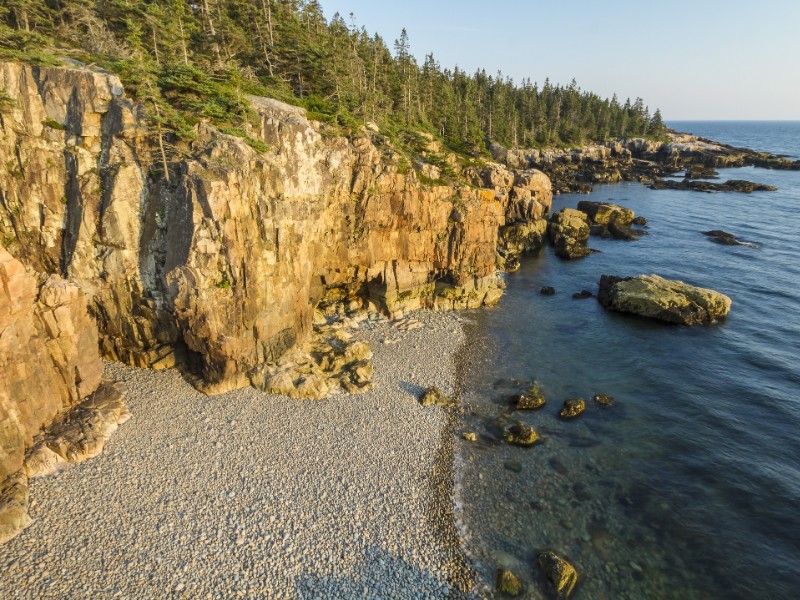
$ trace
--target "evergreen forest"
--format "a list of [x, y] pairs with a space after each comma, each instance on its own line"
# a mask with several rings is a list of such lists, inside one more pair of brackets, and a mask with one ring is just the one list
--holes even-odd
[[439, 64], [433, 55], [427, 55], [421, 65], [411, 50], [411, 42], [404, 28], [391, 43], [337, 14], [327, 20], [317, 0], [4, 0], [0, 7], [0, 59], [21, 60], [40, 65], [62, 64], [65, 57], [118, 73], [130, 95], [146, 105], [154, 126], [178, 139], [192, 139], [194, 124], [203, 118], [236, 135], [252, 116], [246, 94], [270, 96], [307, 108], [310, 117], [330, 124], [335, 132], [346, 135], [371, 122], [393, 137], [408, 131], [425, 131], [440, 138], [452, 150], [473, 156], [485, 153], [489, 141], [512, 147], [570, 146], [617, 137], [661, 137], [666, 130], [658, 109], [652, 115], [640, 98], [622, 103], [580, 89], [574, 79], [567, 87], [545, 80], [541, 86], [528, 79], [516, 82], [500, 73], [490, 74], [483, 70], [473, 73]]

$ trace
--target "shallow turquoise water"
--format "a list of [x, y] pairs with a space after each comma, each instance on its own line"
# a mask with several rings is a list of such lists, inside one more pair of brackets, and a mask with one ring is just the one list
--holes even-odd
[[[476, 413], [467, 417], [466, 428], [478, 431], [483, 442], [464, 446], [461, 490], [464, 526], [480, 568], [488, 578], [499, 563], [512, 566], [526, 578], [532, 597], [542, 591], [532, 561], [537, 549], [551, 547], [568, 555], [582, 574], [577, 598], [795, 598], [800, 591], [800, 277], [800, 173], [746, 168], [721, 171], [721, 179], [747, 179], [778, 186], [779, 192], [747, 194], [652, 191], [637, 183], [597, 187], [588, 200], [611, 200], [649, 218], [648, 235], [634, 242], [590, 238], [590, 245], [602, 252], [577, 261], [560, 261], [548, 248], [523, 262], [522, 270], [507, 277], [508, 291], [498, 308], [469, 312], [471, 340], [464, 380], [465, 397]], [[595, 299], [573, 300], [571, 294], [585, 288], [596, 292], [599, 276], [605, 273], [623, 275], [654, 273], [722, 291], [734, 300], [730, 316], [722, 323], [696, 328], [677, 327], [605, 311]], [[539, 382], [549, 404], [538, 413], [508, 413], [507, 395], [517, 390], [513, 379]], [[545, 440], [531, 450], [521, 450], [496, 442], [503, 428], [517, 419], [535, 425]], [[586, 414], [566, 424], [555, 418], [562, 400], [579, 395], [589, 402]], [[700, 232], [720, 228], [761, 246], [726, 247], [712, 243]], [[770, 147], [762, 130], [759, 144], [748, 143], [746, 132], [730, 142], [788, 154], [792, 141], [780, 138]], [[596, 391], [615, 396], [616, 405], [605, 410], [589, 400]], [[555, 198], [554, 210], [575, 204], [588, 196], [566, 195]], [[710, 123], [697, 133], [724, 140]], [[782, 134], [798, 143], [800, 127], [793, 126]], [[557, 289], [554, 297], [541, 296], [539, 288], [546, 285]]]

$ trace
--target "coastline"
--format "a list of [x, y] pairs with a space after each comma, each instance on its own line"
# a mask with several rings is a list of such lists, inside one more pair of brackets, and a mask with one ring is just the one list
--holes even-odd
[[416, 397], [428, 386], [436, 385], [448, 394], [457, 393], [456, 356], [465, 339], [457, 314], [420, 311], [411, 316], [423, 326], [403, 333], [391, 323], [367, 322], [356, 334], [374, 348], [376, 388], [362, 395], [337, 395], [322, 401], [301, 401], [245, 388], [210, 398], [199, 393], [175, 370], [156, 372], [106, 362], [106, 375], [126, 382], [132, 418], [107, 444], [105, 452], [93, 460], [32, 483], [34, 525], [0, 549], [0, 596], [15, 597], [118, 595], [133, 597], [171, 594], [177, 597], [349, 597], [366, 593], [399, 598], [413, 588], [419, 597], [462, 597], [473, 584], [473, 576], [458, 540], [453, 511], [453, 485], [456, 415], [437, 407], [421, 407]]

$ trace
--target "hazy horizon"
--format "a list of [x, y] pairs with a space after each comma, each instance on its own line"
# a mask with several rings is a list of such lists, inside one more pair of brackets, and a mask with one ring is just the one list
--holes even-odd
[[527, 77], [541, 86], [545, 79], [567, 86], [574, 77], [581, 88], [609, 98], [616, 93], [621, 102], [640, 96], [652, 111], [659, 107], [665, 121], [711, 120], [800, 121], [800, 72], [795, 63], [800, 54], [800, 39], [795, 30], [800, 18], [800, 3], [783, 0], [767, 0], [754, 4], [743, 0], [694, 2], [675, 0], [667, 11], [659, 6], [624, 0], [600, 3], [581, 1], [569, 3], [497, 1], [490, 7], [476, 0], [441, 0], [437, 2], [409, 0], [403, 3], [379, 3], [367, 0], [319, 0], [328, 20], [338, 11], [350, 26], [353, 12], [355, 25], [380, 35], [391, 49], [405, 26], [411, 42], [411, 50], [420, 64], [431, 51], [442, 66], [451, 69], [456, 65], [470, 73], [482, 67], [493, 76], [499, 71], [518, 82]]

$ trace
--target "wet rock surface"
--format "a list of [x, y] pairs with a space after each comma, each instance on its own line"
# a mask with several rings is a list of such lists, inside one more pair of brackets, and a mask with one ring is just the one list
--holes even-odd
[[734, 235], [722, 230], [712, 230], [703, 232], [703, 234], [715, 243], [726, 246], [738, 246], [759, 247], [759, 244], [739, 239]]
[[539, 435], [533, 427], [520, 423], [518, 423], [511, 426], [507, 431], [504, 439], [508, 443], [519, 446], [530, 446], [536, 443], [539, 439]]
[[558, 598], [568, 599], [572, 594], [578, 579], [578, 575], [576, 569], [566, 560], [552, 551], [546, 551], [538, 554], [537, 559], [537, 563], [543, 574], [552, 587]]
[[731, 299], [716, 291], [687, 284], [681, 281], [665, 279], [656, 275], [641, 275], [634, 277], [623, 278], [609, 275], [602, 275], [599, 285], [598, 300], [604, 307], [621, 312], [629, 313], [677, 324], [694, 325], [713, 322], [727, 315], [731, 307]]
[[505, 569], [498, 569], [496, 573], [496, 583], [495, 583], [497, 591], [506, 596], [515, 597], [520, 595], [523, 591], [523, 584], [519, 579], [512, 571]]
[[571, 398], [565, 400], [559, 414], [560, 419], [569, 420], [576, 418], [584, 412], [586, 408], [586, 404], [584, 400], [580, 398]]
[[592, 396], [593, 401], [602, 406], [606, 407], [611, 406], [614, 402], [614, 397], [602, 393], [598, 393]]
[[547, 403], [538, 386], [533, 386], [528, 390], [521, 394], [516, 394], [511, 397], [511, 402], [515, 409], [520, 410], [539, 410]]

